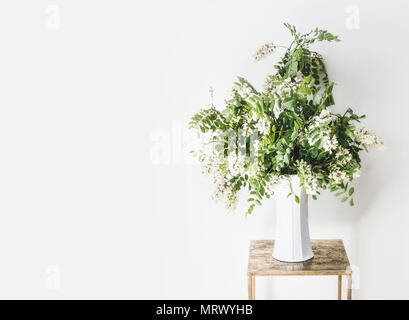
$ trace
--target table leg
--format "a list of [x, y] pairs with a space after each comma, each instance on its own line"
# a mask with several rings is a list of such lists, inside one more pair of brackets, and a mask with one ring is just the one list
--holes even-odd
[[352, 300], [352, 274], [349, 274], [347, 277], [347, 300]]
[[340, 274], [338, 277], [338, 300], [342, 300], [342, 277]]
[[255, 276], [253, 275], [248, 275], [248, 299], [251, 300], [255, 300]]

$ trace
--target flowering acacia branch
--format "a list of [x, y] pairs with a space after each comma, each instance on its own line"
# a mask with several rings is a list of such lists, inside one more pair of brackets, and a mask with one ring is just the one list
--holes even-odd
[[[303, 187], [315, 200], [322, 189], [328, 189], [337, 196], [342, 196], [340, 201], [353, 204], [354, 189], [349, 183], [360, 175], [361, 162], [359, 153], [371, 147], [383, 148], [383, 140], [368, 129], [355, 127], [364, 116], [357, 116], [350, 107], [342, 115], [331, 113], [330, 107], [335, 104], [332, 92], [334, 84], [329, 79], [323, 57], [318, 53], [309, 49], [310, 45], [318, 41], [339, 41], [338, 37], [325, 30], [315, 29], [305, 34], [298, 33], [294, 26], [285, 23], [293, 38], [289, 47], [267, 43], [262, 45], [253, 56], [256, 61], [266, 58], [279, 47], [286, 48], [283, 58], [274, 66], [276, 73], [267, 77], [263, 90], [259, 92], [245, 78], [239, 77], [226, 100], [222, 111], [217, 110], [212, 103], [209, 108], [203, 109], [192, 117], [190, 127], [198, 129], [202, 139], [202, 144], [195, 153], [202, 164], [203, 172], [211, 176], [216, 186], [216, 190], [213, 196], [214, 200], [225, 199], [227, 208], [233, 209], [237, 203], [239, 192], [245, 188], [249, 190], [249, 215], [256, 205], [260, 205], [263, 199], [271, 197], [274, 193], [274, 187], [295, 174], [299, 176]], [[290, 189], [295, 201], [300, 202]]]

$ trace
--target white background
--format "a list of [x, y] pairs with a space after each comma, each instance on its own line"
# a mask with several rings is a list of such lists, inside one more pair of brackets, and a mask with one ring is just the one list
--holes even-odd
[[[259, 45], [268, 41], [286, 45], [291, 40], [282, 22], [294, 23], [301, 32], [318, 26], [340, 36], [342, 42], [315, 46], [325, 57], [331, 79], [338, 84], [335, 89], [336, 112], [351, 106], [358, 114], [368, 114], [365, 123], [385, 139], [387, 151], [363, 154], [363, 175], [355, 182], [356, 206], [352, 208], [325, 192], [317, 201], [310, 201], [310, 226], [312, 238], [343, 238], [351, 262], [360, 273], [353, 296], [362, 299], [409, 298], [408, 138], [408, 58], [409, 4], [405, 1], [187, 1], [6, 0], [0, 2], [0, 298], [172, 298], [247, 299], [246, 271], [249, 240], [274, 238], [274, 219], [273, 202], [266, 202], [249, 217], [244, 216], [244, 204], [235, 214], [226, 214], [223, 205], [210, 201], [212, 185], [184, 155], [188, 147], [187, 122], [195, 112], [209, 103], [208, 86], [215, 87], [215, 104], [221, 107], [226, 93], [237, 75], [242, 75], [259, 88], [280, 53], [260, 63], [252, 62], [252, 54]], [[336, 299], [336, 278], [288, 278], [257, 279], [257, 298]]]

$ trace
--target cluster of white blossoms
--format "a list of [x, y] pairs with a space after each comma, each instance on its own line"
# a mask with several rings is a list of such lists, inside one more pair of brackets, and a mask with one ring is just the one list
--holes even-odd
[[229, 211], [234, 211], [236, 210], [239, 196], [238, 192], [233, 192], [230, 187], [229, 189], [228, 187], [227, 192], [225, 192], [226, 199], [225, 202], [226, 209]]
[[[266, 79], [263, 86], [263, 92], [267, 95], [274, 93], [275, 95], [279, 95], [282, 99], [284, 99], [293, 92], [297, 90], [297, 86], [302, 82], [305, 76], [298, 70], [296, 77], [293, 79], [289, 77], [283, 80], [279, 80], [276, 78], [271, 76]], [[281, 111], [279, 108], [277, 118]], [[274, 110], [275, 114], [278, 111]], [[278, 106], [275, 104], [275, 108]]]
[[339, 166], [343, 166], [347, 165], [348, 164], [355, 166], [354, 171], [352, 177], [354, 179], [360, 177], [360, 168], [359, 164], [354, 161], [352, 155], [348, 149], [341, 147], [340, 147], [336, 153], [335, 155], [339, 165], [332, 170], [329, 176], [330, 179], [334, 180], [335, 183], [338, 184], [349, 181], [350, 180], [347, 173], [343, 171], [342, 170]]
[[[243, 174], [245, 170], [244, 166], [245, 162], [245, 156], [240, 153], [236, 154], [236, 152], [231, 152], [227, 159], [227, 163], [222, 162], [218, 161], [222, 158], [212, 158], [216, 161], [211, 171], [213, 180], [216, 186], [216, 188], [211, 198], [216, 202], [221, 201], [219, 200], [224, 199], [226, 209], [230, 211], [234, 211], [236, 207], [238, 199], [238, 192], [234, 191], [229, 184], [229, 179]], [[222, 164], [227, 164], [227, 175], [224, 174], [220, 166]]]
[[227, 100], [230, 100], [236, 98], [237, 96], [241, 96], [243, 98], [249, 98], [252, 94], [253, 96], [253, 91], [251, 87], [248, 84], [244, 83], [243, 84], [239, 86], [235, 86], [230, 89], [227, 96]]
[[291, 78], [286, 78], [283, 82], [278, 88], [277, 91], [280, 92], [282, 97], [286, 97], [285, 96], [290, 94], [292, 89], [295, 89], [295, 85], [291, 80]]
[[227, 101], [230, 100], [234, 99], [239, 93], [238, 94], [238, 89], [237, 87], [233, 87], [228, 91], [226, 99]]
[[229, 186], [223, 181], [223, 182], [216, 184], [216, 188], [211, 197], [213, 201], [218, 202], [222, 199], [224, 199], [225, 205], [227, 210], [229, 210], [234, 211], [236, 208], [238, 200], [238, 196], [239, 196], [237, 192], [233, 192], [232, 188]]
[[278, 118], [282, 111], [282, 110], [278, 105], [278, 103], [275, 103], [274, 105], [273, 112], [275, 117]]
[[[280, 85], [276, 86], [274, 78], [270, 77], [269, 77], [265, 80], [264, 87], [264, 93], [268, 95], [269, 94], [274, 90], [275, 93], [280, 92], [282, 92], [281, 90], [283, 90], [283, 86], [284, 85]], [[273, 112], [275, 117], [278, 118], [282, 110], [278, 105], [278, 103], [274, 103], [274, 105]], [[282, 91], [284, 92], [288, 92], [287, 91], [285, 91], [290, 89], [287, 87], [285, 87], [286, 90]]]
[[338, 167], [336, 165], [331, 171], [329, 175], [329, 178], [333, 180], [336, 185], [346, 182], [350, 180], [346, 172], [342, 170]]
[[215, 202], [219, 202], [220, 200], [224, 199], [225, 205], [228, 210], [233, 210], [236, 208], [236, 204], [238, 199], [238, 193], [233, 191], [233, 190], [229, 184], [219, 166], [216, 170], [213, 170], [211, 176], [216, 187], [211, 197]]
[[360, 127], [362, 128], [357, 128], [354, 133], [355, 139], [356, 143], [357, 142], [366, 148], [371, 147], [373, 147], [382, 150], [386, 147], [384, 147], [384, 142], [382, 138], [374, 134], [372, 131], [365, 127]]
[[293, 82], [291, 82], [291, 78], [287, 78], [283, 81], [277, 79], [273, 77], [267, 77], [265, 81], [263, 86], [263, 90], [265, 94], [269, 94], [273, 92], [282, 96], [291, 92], [291, 87], [294, 87], [295, 90], [295, 86]]
[[255, 161], [250, 164], [248, 172], [250, 178], [252, 179], [256, 179], [258, 174], [260, 173], [262, 169], [260, 165], [257, 161]]
[[267, 77], [264, 83], [263, 87], [263, 91], [267, 94], [271, 93], [276, 87], [275, 79], [274, 78], [270, 76], [271, 77]]
[[311, 165], [307, 163], [303, 160], [299, 160], [295, 162], [297, 167], [298, 167], [298, 171], [301, 172], [304, 182], [303, 187], [304, 187], [307, 194], [311, 194], [312, 195], [316, 194], [318, 186], [317, 185], [317, 178], [315, 174], [312, 170], [312, 169]]
[[295, 79], [296, 82], [303, 82], [301, 81], [305, 78], [304, 74], [300, 71], [298, 71], [296, 76]]
[[330, 124], [332, 120], [332, 116], [330, 111], [329, 108], [325, 108], [327, 109], [323, 109], [319, 115], [314, 118], [314, 122], [312, 126], [315, 127], [319, 127], [326, 126]]
[[331, 134], [331, 133], [327, 127], [332, 121], [332, 117], [331, 113], [328, 108], [322, 110], [318, 116], [315, 116], [314, 121], [309, 127], [308, 131], [318, 128], [320, 128], [318, 135], [316, 134], [308, 136], [308, 141], [310, 145], [312, 145], [321, 138], [323, 142], [323, 149], [327, 152], [332, 153], [332, 151], [336, 150], [338, 146], [338, 141], [335, 135]]
[[248, 123], [246, 121], [243, 125], [243, 126], [242, 130], [245, 137], [249, 137], [251, 134], [251, 129]]
[[254, 152], [257, 153], [259, 149], [260, 145], [260, 141], [261, 140], [258, 139], [254, 140], [253, 144], [254, 150]]
[[325, 129], [320, 131], [317, 135], [308, 135], [307, 139], [309, 144], [312, 146], [313, 145], [320, 139], [322, 139], [323, 143], [322, 145], [324, 150], [327, 152], [331, 153], [338, 148], [338, 141], [335, 135], [331, 135], [330, 131]]
[[272, 174], [270, 180], [267, 181], [265, 187], [265, 192], [270, 195], [273, 195], [274, 191], [274, 188], [284, 180], [284, 176], [276, 174]]
[[340, 147], [336, 154], [337, 161], [338, 160], [340, 160], [340, 165], [344, 166], [345, 165], [349, 163], [352, 159], [352, 156], [348, 149], [341, 147]]
[[246, 161], [245, 155], [244, 155], [240, 152], [239, 151], [236, 155], [236, 152], [232, 152], [228, 155], [227, 162], [228, 170], [231, 176], [234, 177], [241, 175], [245, 170], [244, 166]]
[[328, 133], [322, 136], [323, 142], [323, 147], [325, 151], [330, 153], [331, 154], [333, 150], [334, 150], [338, 147], [338, 143], [337, 139], [334, 135], [330, 136]]
[[267, 43], [265, 44], [264, 44], [260, 47], [257, 50], [254, 55], [255, 62], [256, 61], [258, 61], [266, 57], [272, 53], [273, 53], [276, 47], [273, 43]]
[[221, 168], [225, 163], [225, 160], [222, 154], [215, 148], [218, 138], [222, 133], [218, 130], [216, 131], [211, 131], [201, 134], [200, 145], [196, 147], [194, 151], [198, 153], [201, 163], [202, 173], [210, 177], [216, 187], [211, 197], [216, 203], [224, 197], [226, 206], [230, 209], [234, 208], [234, 199], [238, 200], [236, 196], [228, 184], [224, 173]]
[[252, 120], [247, 114], [244, 118], [244, 121], [242, 129], [240, 134], [244, 135], [246, 138], [251, 136], [254, 133], [252, 128], [251, 128], [250, 124]]
[[223, 160], [219, 152], [215, 148], [216, 140], [218, 136], [218, 132], [209, 131], [201, 135], [200, 145], [195, 148], [198, 153], [200, 153], [199, 159], [201, 160], [202, 164], [202, 173], [208, 175], [214, 175], [219, 173], [220, 169], [220, 165]]
[[214, 182], [216, 187], [211, 197], [215, 202], [219, 202], [226, 192], [228, 188], [225, 183], [224, 178], [225, 177], [220, 177], [222, 178], [217, 181], [212, 181]]
[[240, 86], [238, 91], [239, 95], [245, 98], [246, 98], [252, 95], [253, 91], [250, 86], [249, 86], [245, 83]]
[[269, 118], [265, 116], [261, 118], [257, 121], [256, 127], [263, 135], [268, 135], [270, 131], [271, 122]]

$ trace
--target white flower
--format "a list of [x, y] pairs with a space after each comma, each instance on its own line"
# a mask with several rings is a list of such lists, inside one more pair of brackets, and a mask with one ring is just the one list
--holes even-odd
[[352, 156], [348, 149], [341, 147], [340, 147], [336, 154], [337, 161], [338, 159], [342, 167], [343, 166], [347, 164], [352, 160]]
[[222, 198], [224, 198], [226, 209], [230, 211], [234, 211], [236, 209], [238, 200], [238, 193], [233, 191], [232, 189], [223, 182], [224, 183], [216, 184], [216, 189], [213, 194], [211, 199], [218, 203]]
[[233, 177], [241, 175], [245, 170], [244, 166], [245, 164], [245, 156], [240, 152], [239, 151], [237, 155], [236, 152], [231, 152], [228, 156], [227, 163], [229, 172]]
[[257, 153], [259, 149], [260, 144], [260, 140], [256, 139], [258, 140], [255, 140], [253, 144], [255, 154], [256, 153]]
[[295, 79], [297, 82], [301, 82], [304, 78], [304, 76], [302, 72], [300, 71], [298, 71], [296, 76]]
[[274, 115], [274, 116], [277, 120], [282, 111], [282, 108], [280, 108], [278, 103], [274, 103], [273, 111]]
[[[224, 199], [227, 210], [234, 210], [238, 199], [238, 195], [228, 184], [230, 177], [226, 176], [221, 169], [221, 165], [226, 163], [221, 154], [215, 149], [214, 145], [215, 145], [214, 141], [210, 139], [210, 143], [204, 143], [202, 151], [202, 172], [211, 176], [216, 187], [212, 195], [212, 199], [216, 202]], [[241, 174], [244, 169], [244, 157], [239, 155], [237, 157], [235, 153], [231, 153], [227, 160], [229, 175], [233, 176]]]
[[251, 134], [251, 129], [248, 123], [249, 122], [245, 122], [243, 125], [243, 130], [242, 128], [245, 137], [249, 137]]
[[248, 173], [251, 179], [252, 178], [256, 178], [259, 173], [260, 173], [261, 169], [259, 163], [256, 161], [250, 165]]
[[314, 121], [313, 127], [320, 127], [329, 125], [331, 123], [332, 119], [331, 113], [329, 109], [327, 108], [325, 109], [323, 109], [319, 115], [314, 118], [315, 122]]
[[271, 93], [276, 86], [274, 82], [274, 77], [273, 79], [270, 75], [268, 78], [267, 77], [263, 86], [264, 92], [268, 94]]
[[334, 167], [331, 171], [329, 175], [329, 178], [333, 180], [335, 184], [339, 185], [340, 184], [349, 181], [349, 178], [346, 172], [342, 171], [339, 167]]
[[304, 182], [303, 186], [307, 194], [311, 194], [312, 195], [316, 194], [318, 186], [317, 185], [318, 181], [316, 176], [312, 169], [311, 165], [310, 165], [303, 160], [298, 160], [296, 163], [297, 168], [298, 166], [298, 171], [300, 175], [301, 175], [304, 181]]
[[196, 151], [202, 168], [202, 173], [210, 177], [213, 181], [216, 186], [216, 189], [212, 197], [216, 202], [224, 195], [226, 187], [226, 179], [225, 174], [221, 168], [225, 161], [222, 154], [215, 148], [218, 139], [222, 133], [221, 131], [210, 131], [201, 135], [201, 144]]
[[275, 50], [276, 46], [272, 43], [267, 43], [265, 44], [264, 44], [260, 47], [257, 50], [254, 55], [255, 62], [256, 61], [258, 61], [264, 58], [270, 54]]
[[239, 95], [240, 95], [245, 98], [249, 97], [253, 92], [253, 90], [245, 83], [243, 84], [239, 87]]
[[236, 210], [237, 206], [238, 198], [238, 193], [233, 191], [231, 188], [228, 188], [226, 192], [226, 197], [225, 204], [226, 208], [228, 211], [232, 211]]
[[[315, 144], [319, 139], [323, 139], [323, 149], [327, 152], [332, 153], [333, 150], [337, 149], [338, 145], [338, 141], [335, 135], [332, 135], [328, 127], [332, 120], [332, 116], [330, 110], [327, 108], [321, 111], [319, 115], [314, 117], [314, 121], [309, 127], [307, 131], [307, 138], [310, 145]], [[312, 132], [310, 131], [314, 130], [314, 134], [308, 134], [308, 132]], [[319, 128], [318, 135], [316, 132], [315, 128]]]
[[308, 142], [311, 146], [315, 144], [319, 139], [322, 139], [322, 146], [325, 151], [330, 153], [331, 154], [333, 150], [337, 149], [338, 145], [338, 141], [335, 135], [331, 135], [328, 129], [323, 129], [318, 132], [318, 134], [310, 135], [307, 134], [307, 138]]
[[283, 176], [275, 174], [273, 174], [270, 179], [270, 180], [266, 182], [265, 191], [267, 194], [272, 195], [273, 195], [274, 191], [274, 188], [280, 183], [281, 183], [284, 178]]
[[232, 87], [228, 92], [227, 97], [227, 101], [234, 99], [238, 95], [238, 91], [237, 87]]
[[234, 87], [229, 90], [227, 97], [227, 101], [236, 98], [237, 96], [241, 96], [242, 98], [246, 98], [250, 97], [253, 93], [253, 89], [246, 83], [244, 83], [242, 84]]
[[265, 116], [261, 118], [257, 121], [256, 127], [263, 135], [268, 135], [270, 131], [271, 122], [269, 118]]
[[309, 126], [309, 130], [311, 130], [318, 127], [324, 127], [328, 126], [331, 122], [332, 120], [332, 116], [330, 111], [329, 108], [328, 108], [321, 110], [320, 114], [314, 117], [314, 122]]
[[332, 153], [332, 150], [334, 150], [337, 148], [338, 144], [338, 142], [335, 135], [332, 136], [326, 135], [322, 137], [323, 141], [323, 147], [326, 152]]
[[217, 182], [219, 183], [215, 183], [216, 185], [215, 191], [213, 193], [211, 197], [215, 202], [219, 202], [223, 196], [226, 190], [226, 186], [224, 182], [224, 178], [220, 181]]
[[381, 150], [384, 150], [385, 146], [384, 147], [384, 142], [382, 138], [374, 134], [372, 131], [365, 127], [361, 127], [361, 128], [355, 130], [354, 134], [355, 136], [355, 141], [357, 142], [366, 148], [370, 147], [374, 147]]

